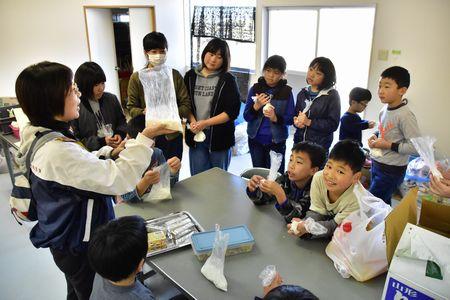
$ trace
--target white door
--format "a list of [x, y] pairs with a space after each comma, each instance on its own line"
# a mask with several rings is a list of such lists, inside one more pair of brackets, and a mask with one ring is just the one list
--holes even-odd
[[120, 92], [117, 69], [116, 71], [117, 64], [114, 33], [111, 10], [102, 8], [86, 8], [86, 18], [91, 61], [95, 62], [101, 66], [105, 73], [106, 79], [105, 90], [120, 97]]
[[155, 30], [153, 27], [153, 14], [152, 8], [129, 8], [129, 15], [130, 37], [131, 48], [133, 68], [135, 72], [141, 69], [146, 66], [147, 60], [143, 52], [143, 39], [145, 35]]

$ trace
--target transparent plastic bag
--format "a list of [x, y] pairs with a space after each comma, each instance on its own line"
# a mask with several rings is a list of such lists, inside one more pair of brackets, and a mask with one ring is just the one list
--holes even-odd
[[278, 171], [281, 165], [283, 157], [283, 155], [279, 153], [273, 152], [275, 151], [270, 151], [269, 153], [271, 162], [269, 174], [267, 178], [269, 180], [274, 181], [276, 180], [278, 175]]
[[384, 220], [391, 211], [393, 209], [382, 200], [373, 196], [359, 184], [355, 185], [354, 192], [359, 201], [360, 209], [352, 213], [345, 219], [335, 231], [331, 241], [326, 248], [326, 254], [332, 259], [335, 264], [336, 269], [345, 279], [349, 274], [358, 281], [366, 281], [387, 271], [386, 244], [384, 233], [385, 225]]
[[322, 225], [316, 222], [311, 218], [310, 217], [305, 220], [304, 219], [304, 224], [306, 231], [314, 235], [322, 235], [326, 233], [327, 233], [328, 230]]
[[160, 175], [160, 181], [152, 186], [150, 192], [143, 197], [143, 201], [150, 202], [159, 202], [163, 200], [168, 200], [172, 199], [170, 187], [170, 169], [168, 163], [163, 164], [154, 168], [153, 171], [159, 171]]
[[148, 126], [150, 123], [165, 124], [168, 129], [182, 132], [181, 120], [179, 114], [173, 80], [172, 69], [164, 65], [160, 67], [155, 67], [151, 69], [147, 68], [139, 71], [139, 79], [143, 86], [146, 105], [146, 125]]
[[248, 140], [247, 129], [247, 122], [243, 122], [245, 123], [238, 124], [235, 129], [235, 144], [232, 149], [233, 154], [234, 156], [241, 155], [245, 154], [249, 152]]
[[429, 168], [434, 177], [441, 180], [442, 175], [436, 166], [434, 154], [434, 148], [433, 146], [436, 140], [436, 138], [428, 136], [424, 136], [426, 137], [421, 137], [411, 138], [412, 143], [423, 160], [424, 162]]
[[220, 226], [216, 223], [216, 233], [212, 253], [205, 263], [201, 269], [201, 273], [209, 280], [214, 283], [216, 287], [224, 291], [227, 291], [227, 281], [224, 275], [224, 271], [225, 253], [226, 253], [229, 239], [229, 234], [223, 234], [220, 230]]
[[275, 278], [277, 273], [275, 265], [268, 265], [262, 270], [258, 277], [261, 279], [262, 286], [265, 287], [269, 286], [273, 281]]

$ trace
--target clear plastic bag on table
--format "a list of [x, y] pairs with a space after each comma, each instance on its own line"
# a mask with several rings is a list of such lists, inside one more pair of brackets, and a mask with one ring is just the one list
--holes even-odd
[[382, 200], [373, 196], [359, 184], [354, 187], [354, 192], [359, 202], [360, 209], [352, 213], [336, 228], [331, 241], [326, 248], [326, 254], [332, 259], [337, 270], [345, 279], [349, 274], [358, 281], [366, 281], [387, 271], [386, 242], [384, 234], [385, 224], [384, 220], [391, 211], [393, 209]]
[[434, 177], [441, 179], [442, 175], [436, 166], [434, 154], [434, 148], [433, 146], [436, 140], [436, 138], [428, 136], [421, 137], [411, 138], [411, 141], [417, 151], [424, 162], [429, 168]]
[[270, 170], [267, 179], [269, 180], [274, 181], [277, 179], [278, 175], [278, 171], [281, 165], [283, 159], [283, 155], [279, 153], [273, 152], [275, 151], [271, 151], [269, 152], [270, 158], [270, 162], [271, 162], [270, 166]]
[[267, 265], [261, 272], [258, 277], [261, 279], [262, 285], [263, 287], [267, 287], [268, 286], [272, 283], [275, 278], [277, 273], [275, 265]]
[[168, 200], [172, 199], [170, 185], [170, 169], [168, 163], [163, 164], [152, 169], [155, 171], [159, 171], [160, 175], [160, 181], [152, 186], [150, 192], [143, 196], [143, 201], [150, 202], [159, 202], [163, 200]]
[[144, 94], [146, 105], [146, 125], [152, 123], [161, 124], [165, 124], [168, 129], [182, 132], [182, 125], [178, 109], [173, 78], [172, 69], [163, 64], [162, 66], [149, 69], [147, 68], [139, 71], [139, 79], [143, 86]]
[[322, 235], [326, 233], [327, 233], [328, 230], [322, 225], [317, 222], [316, 222], [311, 218], [310, 217], [303, 221], [304, 223], [305, 228], [307, 231], [308, 232], [314, 235]]
[[229, 239], [229, 234], [223, 234], [220, 230], [220, 226], [216, 223], [216, 233], [212, 253], [208, 258], [205, 263], [201, 269], [201, 273], [209, 280], [214, 283], [216, 287], [224, 291], [227, 291], [227, 281], [224, 275], [224, 271], [225, 253], [226, 253]]

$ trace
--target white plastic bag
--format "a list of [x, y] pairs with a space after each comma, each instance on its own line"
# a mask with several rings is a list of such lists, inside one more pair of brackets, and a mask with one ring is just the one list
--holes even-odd
[[235, 129], [235, 144], [232, 149], [232, 153], [234, 156], [241, 155], [245, 154], [249, 152], [248, 140], [247, 129], [247, 122], [243, 122], [245, 123], [238, 124]]
[[426, 137], [421, 137], [411, 138], [411, 141], [414, 146], [426, 165], [430, 168], [431, 173], [438, 179], [442, 179], [442, 175], [437, 168], [435, 163], [434, 150], [433, 145], [437, 139], [429, 136], [424, 136]]
[[216, 223], [216, 234], [214, 243], [212, 253], [208, 258], [202, 268], [201, 273], [209, 280], [214, 283], [216, 287], [224, 291], [227, 291], [227, 281], [224, 275], [224, 271], [225, 253], [226, 253], [229, 239], [229, 234], [223, 234], [220, 230], [220, 226]]
[[172, 69], [163, 64], [161, 67], [155, 67], [151, 69], [147, 68], [139, 71], [139, 79], [143, 86], [146, 105], [146, 125], [148, 126], [150, 123], [165, 124], [168, 129], [182, 132], [182, 127], [178, 109], [173, 78]]
[[385, 225], [384, 219], [393, 209], [382, 200], [373, 196], [359, 184], [354, 186], [354, 192], [359, 201], [360, 209], [352, 213], [345, 219], [335, 231], [332, 239], [326, 248], [326, 254], [332, 259], [337, 270], [345, 279], [350, 275], [354, 277], [357, 281], [365, 281], [374, 277], [387, 271], [386, 244], [384, 233]]
[[275, 278], [277, 273], [276, 270], [276, 266], [274, 265], [268, 265], [262, 270], [258, 277], [261, 279], [262, 286], [265, 287], [269, 286], [273, 281]]
[[290, 229], [294, 234], [298, 234], [300, 232], [296, 229], [298, 228], [298, 224], [303, 223], [307, 232], [312, 234], [315, 235], [320, 235], [325, 234], [328, 230], [322, 225], [314, 221], [312, 218], [308, 217], [307, 219], [303, 221], [303, 220], [298, 221], [294, 219], [292, 220], [291, 225], [291, 229]]
[[172, 199], [170, 187], [170, 169], [168, 164], [165, 163], [153, 169], [155, 171], [159, 171], [160, 175], [160, 181], [152, 186], [150, 192], [143, 197], [143, 201], [150, 202], [159, 202], [163, 200], [167, 200]]
[[283, 155], [279, 153], [273, 152], [275, 151], [270, 151], [269, 153], [271, 162], [269, 174], [267, 178], [269, 180], [274, 181], [276, 180], [278, 175], [278, 171], [281, 165], [283, 159]]

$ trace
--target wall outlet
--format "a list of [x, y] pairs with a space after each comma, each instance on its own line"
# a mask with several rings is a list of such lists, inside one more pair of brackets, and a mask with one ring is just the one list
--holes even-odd
[[387, 61], [389, 56], [389, 50], [385, 49], [379, 49], [378, 52], [378, 60], [383, 61]]

